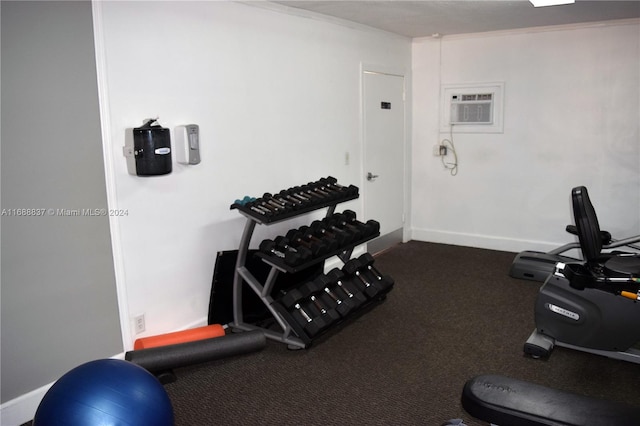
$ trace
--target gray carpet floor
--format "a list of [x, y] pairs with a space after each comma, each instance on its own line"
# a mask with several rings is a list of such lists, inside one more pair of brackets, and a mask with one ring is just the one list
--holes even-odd
[[177, 426], [242, 425], [440, 425], [451, 418], [462, 418], [468, 426], [487, 424], [470, 417], [461, 406], [460, 397], [464, 382], [479, 374], [496, 373], [586, 395], [640, 405], [640, 366], [557, 347], [549, 360], [534, 360], [523, 355], [522, 346], [534, 327], [533, 306], [540, 283], [513, 279], [507, 274], [514, 253], [410, 241], [376, 256], [376, 267], [395, 279], [395, 286], [384, 302], [346, 326], [305, 350], [289, 351], [284, 344], [270, 341], [265, 349], [258, 352], [176, 370], [179, 380], [166, 386], [174, 406]]

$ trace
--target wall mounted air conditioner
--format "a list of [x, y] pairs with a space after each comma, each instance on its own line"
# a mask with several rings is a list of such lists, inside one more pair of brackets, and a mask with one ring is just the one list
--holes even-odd
[[503, 81], [493, 83], [457, 84], [443, 85], [441, 89], [441, 110], [440, 133], [446, 133], [452, 132], [459, 133], [503, 133], [503, 108], [504, 86]]
[[475, 93], [473, 94], [453, 94], [451, 97], [451, 109], [450, 122], [454, 124], [493, 124], [493, 93]]

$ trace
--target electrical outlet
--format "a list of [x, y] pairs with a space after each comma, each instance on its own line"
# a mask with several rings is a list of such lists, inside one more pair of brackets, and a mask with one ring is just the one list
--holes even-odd
[[137, 315], [139, 316], [134, 317], [134, 325], [136, 334], [138, 334], [142, 333], [146, 330], [145, 321], [145, 315], [143, 314]]
[[447, 154], [447, 147], [446, 145], [438, 144], [433, 147], [433, 155], [436, 156], [446, 156]]

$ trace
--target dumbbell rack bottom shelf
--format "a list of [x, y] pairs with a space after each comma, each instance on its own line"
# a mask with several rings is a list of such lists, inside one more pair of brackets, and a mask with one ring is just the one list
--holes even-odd
[[[246, 323], [230, 323], [229, 326], [233, 332], [253, 331], [258, 330], [263, 332], [267, 338], [287, 344], [289, 349], [295, 350], [308, 348], [314, 341], [318, 340], [324, 336], [335, 333], [345, 326], [355, 321], [362, 316], [378, 305], [384, 302], [386, 298], [386, 293], [375, 300], [369, 301], [363, 305], [356, 311], [347, 317], [340, 320], [327, 329], [312, 338], [306, 335], [304, 331], [294, 320], [284, 307], [277, 303], [272, 305], [275, 310], [274, 317], [283, 330], [279, 331]], [[278, 319], [280, 316], [284, 320], [282, 324]]]
[[274, 307], [291, 326], [296, 335], [295, 340], [301, 342], [305, 346], [290, 345], [290, 348], [296, 347], [301, 348], [306, 348], [310, 346], [312, 342], [320, 340], [323, 336], [331, 335], [337, 332], [345, 326], [352, 323], [365, 314], [386, 300], [386, 293], [385, 293], [376, 298], [368, 301], [354, 311], [351, 312], [346, 318], [342, 318], [331, 324], [329, 328], [324, 329], [317, 334], [312, 336], [307, 334], [302, 326], [298, 324], [288, 311], [280, 303], [274, 303]]

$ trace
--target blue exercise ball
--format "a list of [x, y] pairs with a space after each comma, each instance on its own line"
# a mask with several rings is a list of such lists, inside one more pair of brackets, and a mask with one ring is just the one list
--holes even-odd
[[153, 375], [143, 368], [127, 361], [112, 359], [104, 359], [89, 362], [76, 367], [61, 377], [47, 392], [39, 405], [34, 418], [33, 426], [159, 426], [174, 426], [174, 414], [170, 400], [163, 386]]

